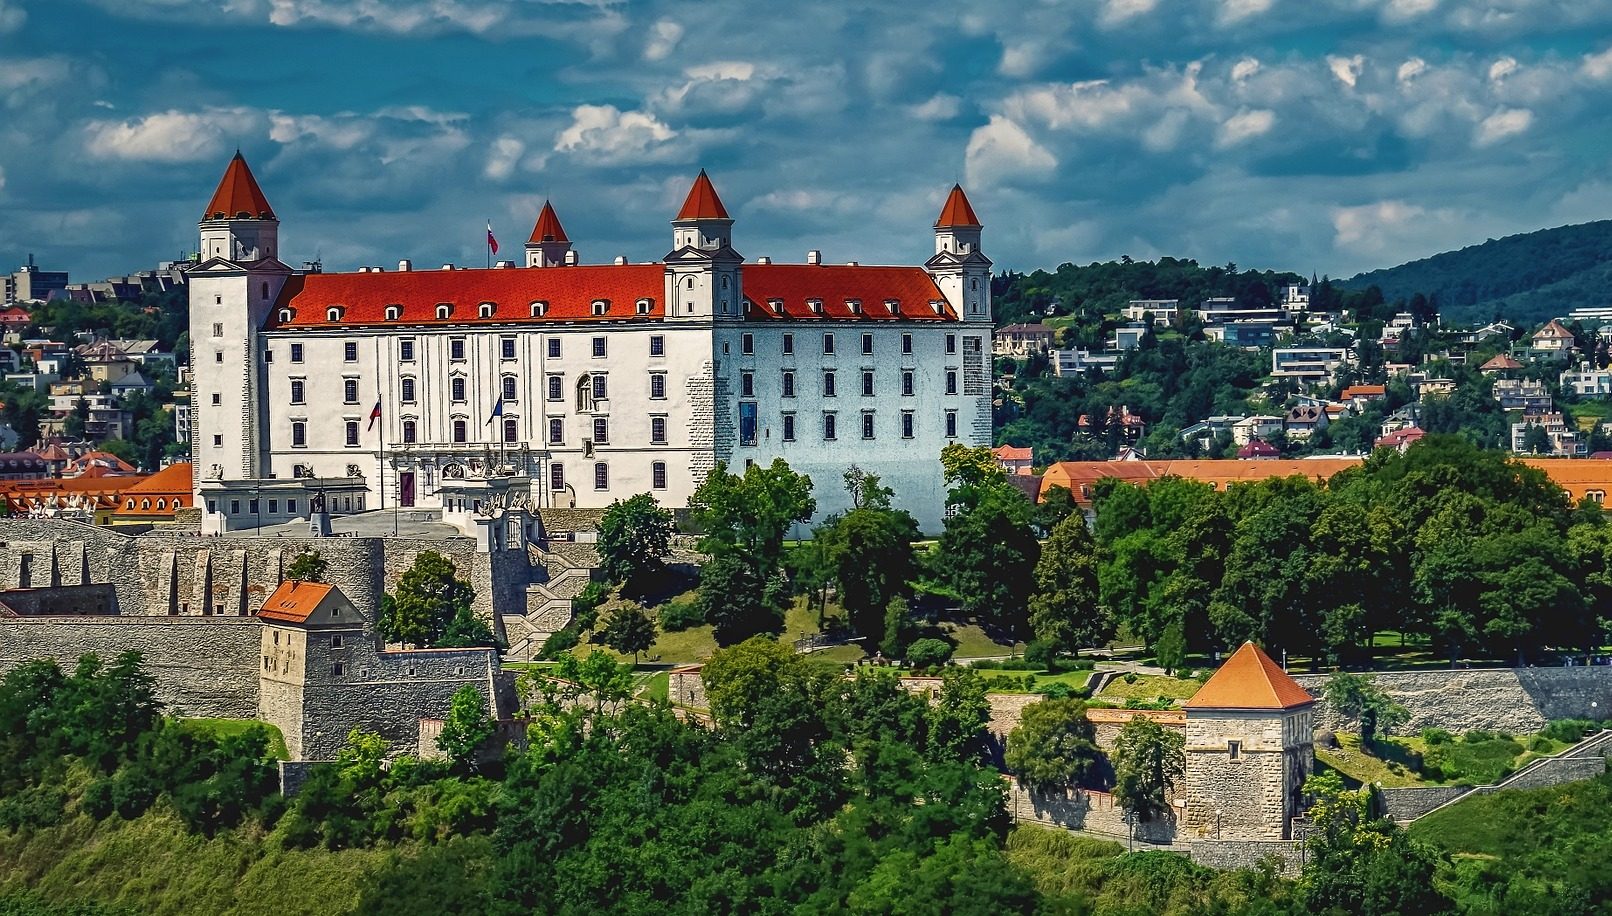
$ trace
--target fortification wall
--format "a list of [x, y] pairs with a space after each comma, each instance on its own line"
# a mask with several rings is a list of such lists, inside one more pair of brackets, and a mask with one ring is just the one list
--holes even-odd
[[[1122, 842], [1127, 841], [1130, 826], [1125, 823], [1125, 811], [1109, 793], [1081, 790], [1071, 790], [1064, 792], [1035, 792], [1021, 786], [1014, 780], [1008, 779], [1008, 807], [1015, 821], [1032, 822], [1054, 827], [1096, 834]], [[1175, 841], [1178, 815], [1173, 811], [1150, 821], [1138, 822], [1135, 826], [1136, 842], [1170, 846]]]
[[1400, 823], [1409, 822], [1445, 804], [1471, 792], [1471, 786], [1430, 786], [1424, 787], [1384, 788], [1377, 790], [1385, 817]]
[[108, 661], [130, 648], [141, 652], [146, 670], [155, 678], [157, 695], [171, 709], [202, 717], [254, 718], [258, 711], [259, 624], [254, 618], [152, 618], [91, 616], [20, 618], [0, 621], [0, 674], [30, 659], [52, 658], [65, 668], [73, 667], [81, 654], [94, 653]]
[[1302, 843], [1285, 840], [1209, 840], [1194, 840], [1188, 844], [1189, 855], [1194, 862], [1209, 867], [1226, 870], [1255, 868], [1268, 859], [1275, 859], [1279, 864], [1278, 872], [1293, 877], [1301, 870], [1304, 854]]
[[[1478, 729], [1524, 734], [1537, 731], [1553, 718], [1578, 718], [1602, 720], [1612, 716], [1612, 666], [1382, 672], [1370, 674], [1372, 682], [1406, 707], [1412, 716], [1402, 731], [1409, 734], [1433, 726], [1458, 733]], [[1317, 727], [1340, 728], [1348, 725], [1322, 700], [1317, 707]], [[1301, 675], [1294, 678], [1317, 698], [1322, 698], [1327, 675]]]

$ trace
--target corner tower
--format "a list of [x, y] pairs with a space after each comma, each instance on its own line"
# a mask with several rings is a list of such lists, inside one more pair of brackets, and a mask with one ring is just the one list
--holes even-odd
[[527, 267], [552, 267], [564, 265], [572, 252], [572, 246], [550, 202], [546, 200], [529, 239], [525, 246]]
[[1292, 839], [1292, 819], [1301, 812], [1302, 785], [1314, 768], [1313, 729], [1314, 698], [1251, 641], [1237, 650], [1186, 704], [1186, 828], [1191, 836], [1218, 839]]
[[731, 229], [733, 223], [707, 174], [702, 168], [672, 224], [674, 229], [673, 249], [665, 258], [667, 270], [666, 304], [668, 317], [675, 319], [741, 318], [740, 267], [744, 258], [731, 247]]
[[962, 320], [990, 322], [992, 318], [990, 280], [991, 262], [980, 249], [982, 226], [960, 185], [954, 185], [934, 226], [935, 254], [925, 263], [925, 267]]
[[259, 334], [284, 284], [293, 271], [278, 259], [278, 220], [242, 155], [236, 152], [200, 220], [200, 263], [189, 274], [192, 423], [191, 448], [197, 507], [212, 508], [202, 492], [203, 481], [239, 481], [259, 478], [264, 475], [269, 423], [263, 412], [263, 354]]

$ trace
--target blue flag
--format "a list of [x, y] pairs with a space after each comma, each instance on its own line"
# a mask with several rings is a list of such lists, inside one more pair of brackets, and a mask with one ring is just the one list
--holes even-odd
[[493, 418], [497, 418], [502, 416], [504, 403], [503, 398], [499, 396], [485, 424], [484, 425], [490, 424]]

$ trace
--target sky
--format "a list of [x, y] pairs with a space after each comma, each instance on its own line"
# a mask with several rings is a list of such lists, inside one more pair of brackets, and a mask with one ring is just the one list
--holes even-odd
[[952, 182], [962, 182], [985, 226], [984, 250], [1002, 270], [1158, 255], [1343, 276], [1518, 232], [1612, 216], [1612, 0], [1065, 0], [1061, 2], [634, 2], [543, 0], [0, 0], [0, 270], [36, 253], [41, 264], [87, 280], [149, 267], [194, 248], [199, 215], [235, 149], [242, 149], [280, 218], [284, 260], [322, 259], [329, 271], [366, 265], [483, 263], [485, 221], [514, 259], [548, 197], [585, 263], [659, 260], [671, 246], [669, 222], [698, 169], [707, 169], [734, 219], [734, 246], [746, 256], [800, 262], [814, 248], [829, 262], [919, 263], [932, 252], [931, 225]]

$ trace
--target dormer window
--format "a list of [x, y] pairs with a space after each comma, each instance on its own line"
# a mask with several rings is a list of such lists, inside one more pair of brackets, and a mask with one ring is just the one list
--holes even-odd
[[344, 311], [343, 307], [339, 306], [331, 306], [327, 311], [327, 320], [332, 322], [341, 321]]
[[785, 312], [785, 307], [784, 300], [780, 298], [773, 298], [768, 300], [768, 304], [774, 315], [783, 315]]
[[438, 320], [447, 320], [451, 317], [453, 308], [451, 304], [447, 303], [439, 303], [436, 307], [436, 316]]
[[279, 321], [282, 323], [290, 323], [294, 317], [294, 310], [289, 308], [282, 308], [279, 313]]
[[544, 316], [548, 309], [548, 302], [539, 300], [530, 303], [530, 311], [531, 317], [538, 318]]
[[809, 308], [812, 313], [819, 315], [823, 314], [823, 304], [821, 299], [817, 299], [808, 299], [807, 302]]
[[639, 298], [636, 303], [636, 311], [638, 315], [650, 315], [653, 307], [653, 300], [649, 298]]
[[860, 299], [846, 299], [846, 305], [849, 311], [853, 314], [862, 314], [862, 304]]
[[897, 299], [887, 299], [884, 304], [889, 314], [895, 315], [900, 314], [900, 301]]
[[930, 305], [936, 315], [944, 315], [944, 302], [941, 300], [931, 300]]
[[496, 309], [496, 304], [491, 302], [481, 302], [478, 307], [478, 316], [484, 319], [493, 317]]
[[394, 304], [386, 306], [385, 312], [385, 321], [397, 321], [401, 319], [402, 309], [401, 305]]
[[592, 301], [592, 314], [595, 316], [603, 316], [607, 314], [609, 306], [609, 300], [605, 299], [597, 299]]

